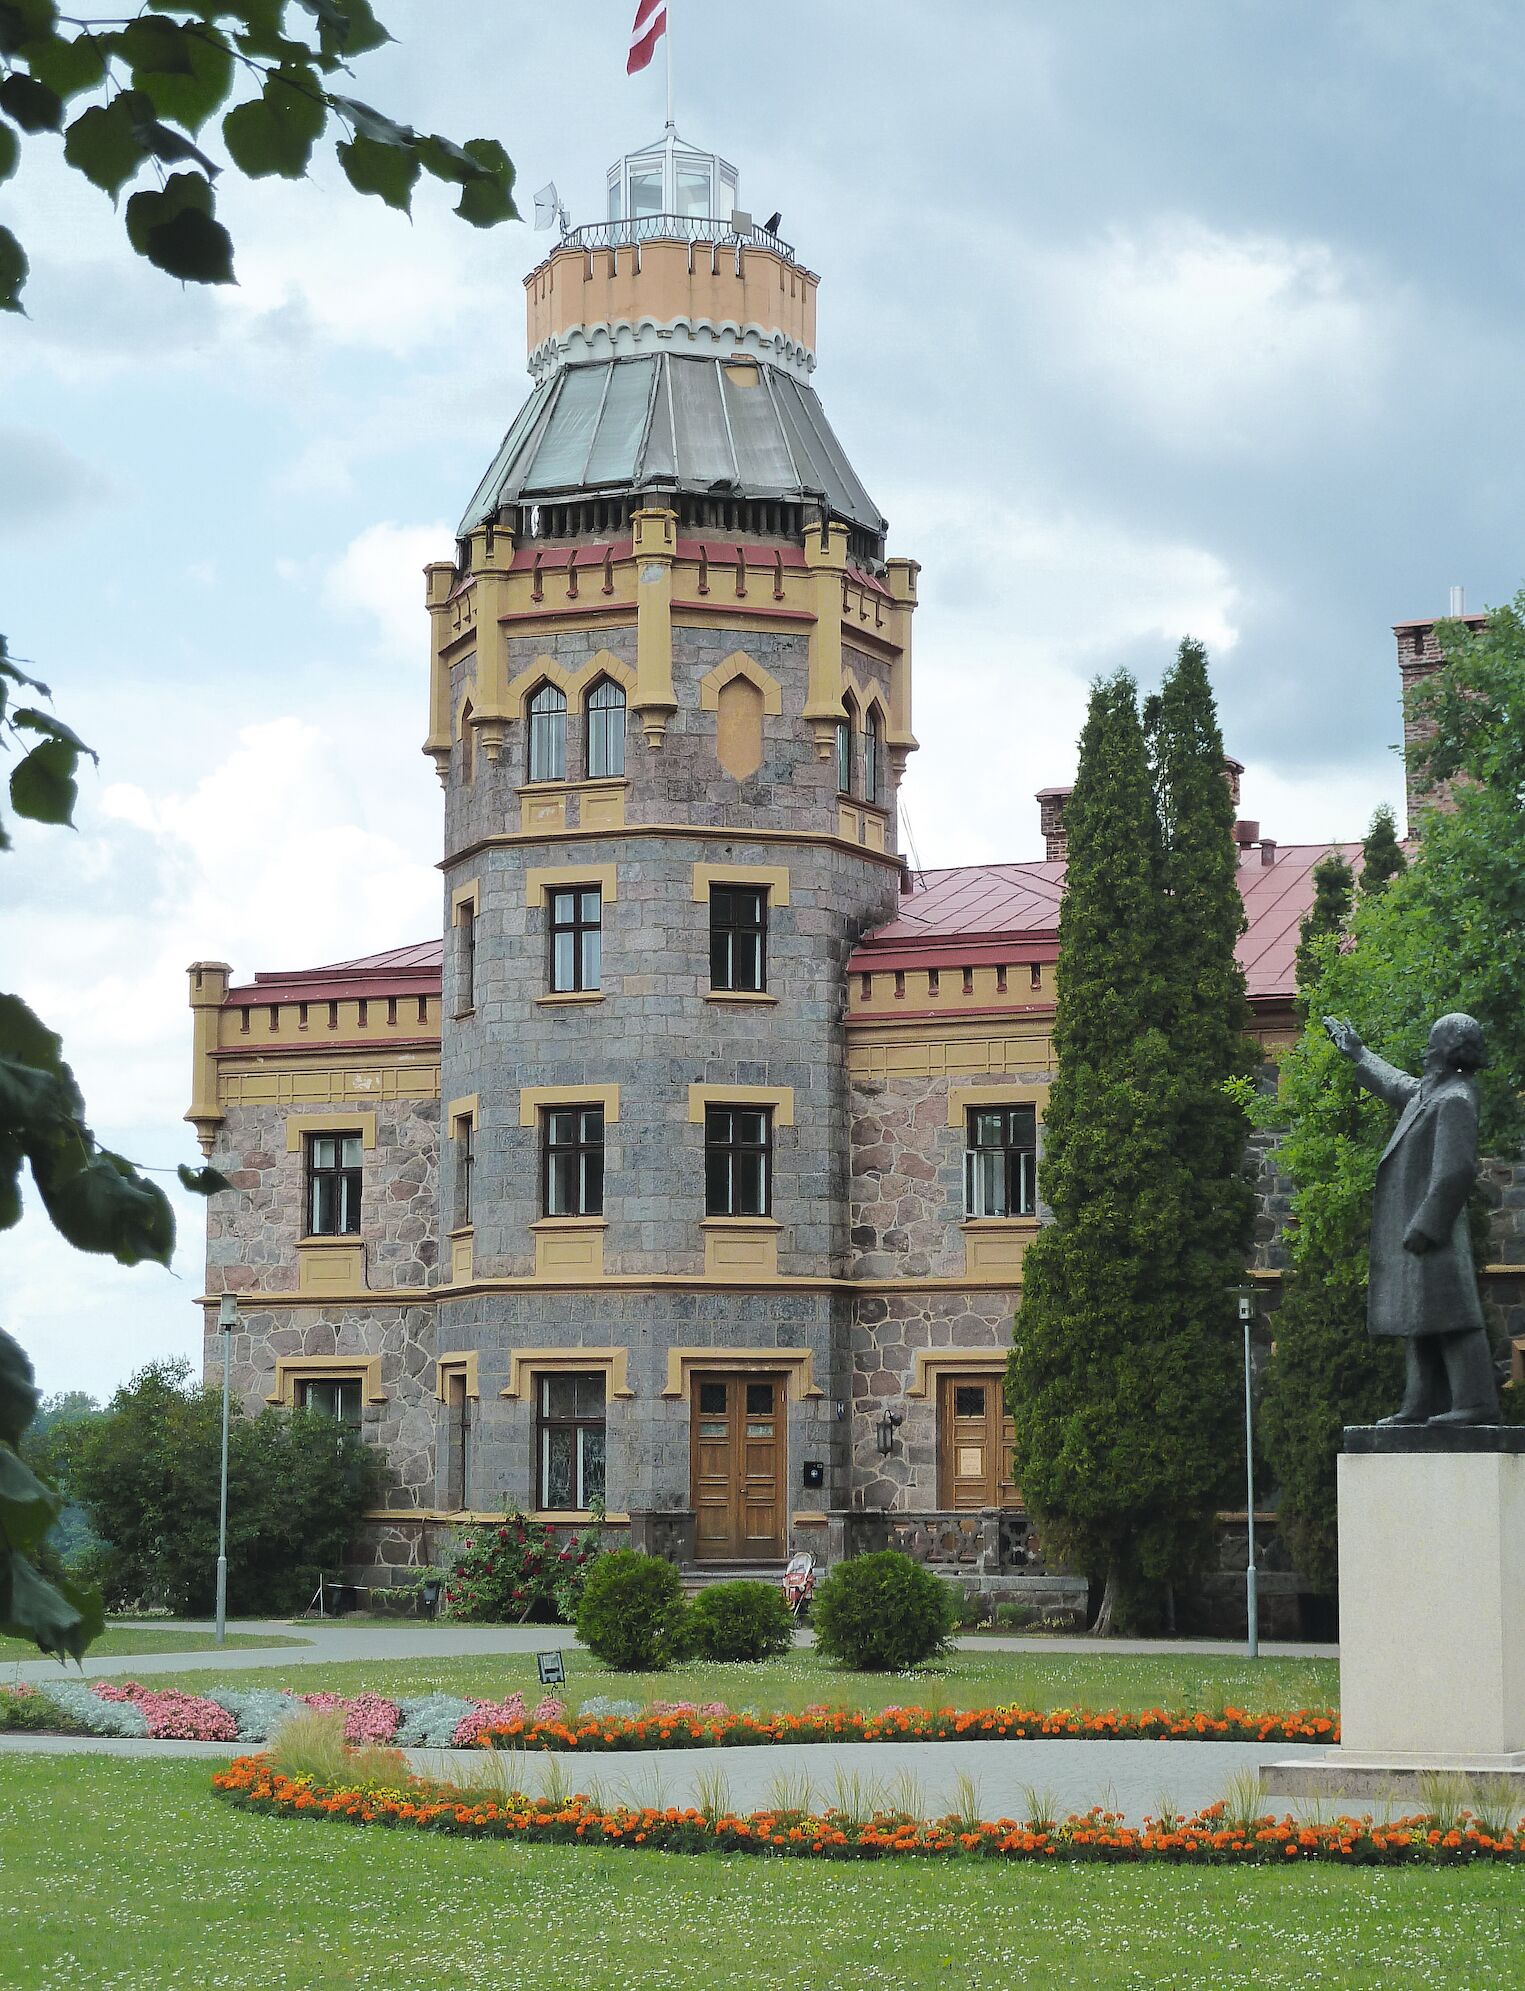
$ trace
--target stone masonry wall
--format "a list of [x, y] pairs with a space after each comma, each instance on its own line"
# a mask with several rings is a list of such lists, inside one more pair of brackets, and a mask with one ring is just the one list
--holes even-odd
[[[942, 1291], [861, 1296], [855, 1308], [851, 1420], [853, 1505], [871, 1508], [930, 1509], [938, 1506], [937, 1443], [937, 1402], [934, 1388], [923, 1398], [907, 1398], [917, 1350], [990, 1349], [993, 1369], [1002, 1369], [1011, 1345], [1017, 1291], [982, 1287], [961, 1292]], [[889, 1456], [878, 1451], [876, 1425], [891, 1406], [905, 1416]]]

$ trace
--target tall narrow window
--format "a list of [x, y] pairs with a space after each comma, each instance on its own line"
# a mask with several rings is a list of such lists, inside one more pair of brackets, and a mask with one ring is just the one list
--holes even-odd
[[1036, 1108], [1028, 1105], [968, 1109], [965, 1164], [966, 1214], [972, 1217], [1032, 1216], [1036, 1209]]
[[532, 782], [563, 780], [566, 774], [566, 698], [555, 685], [543, 684], [529, 699], [528, 779]]
[[329, 1378], [312, 1377], [298, 1380], [293, 1396], [297, 1407], [326, 1416], [347, 1430], [358, 1433], [361, 1425], [361, 1384], [358, 1378]]
[[473, 1223], [474, 1124], [471, 1115], [465, 1114], [455, 1118], [453, 1129], [455, 1161], [454, 1228], [463, 1228]]
[[604, 1502], [606, 1490], [606, 1432], [605, 1379], [602, 1374], [541, 1375], [537, 1392], [537, 1468], [536, 1505], [545, 1512], [585, 1511]]
[[467, 1494], [471, 1483], [470, 1458], [471, 1424], [466, 1370], [452, 1367], [443, 1376], [446, 1417], [444, 1439], [446, 1493], [445, 1504], [450, 1511], [459, 1511], [467, 1507]]
[[705, 1129], [706, 1153], [706, 1215], [722, 1217], [752, 1217], [769, 1215], [771, 1163], [771, 1109], [711, 1105], [706, 1108]]
[[852, 782], [852, 728], [850, 719], [845, 717], [836, 721], [835, 734], [835, 764], [837, 793], [842, 796], [850, 795]]
[[877, 706], [871, 706], [866, 714], [863, 733], [863, 798], [874, 805], [880, 803], [883, 772], [882, 718]]
[[474, 736], [472, 726], [473, 707], [469, 699], [462, 708], [460, 723], [460, 772], [463, 785], [470, 785], [474, 778]]
[[625, 771], [626, 698], [621, 685], [604, 677], [594, 687], [587, 701], [586, 712], [587, 741], [586, 748], [587, 774], [589, 778], [621, 777]]
[[362, 1137], [358, 1135], [309, 1135], [307, 1146], [307, 1200], [308, 1234], [314, 1236], [358, 1234], [361, 1228]]
[[458, 906], [456, 916], [456, 977], [457, 981], [456, 1012], [459, 1016], [475, 1008], [475, 981], [476, 959], [475, 926], [476, 909], [473, 902], [467, 899]]
[[762, 992], [766, 986], [767, 890], [758, 888], [712, 885], [711, 890], [710, 953], [712, 990], [724, 992]]
[[552, 1217], [601, 1216], [603, 1210], [604, 1120], [602, 1107], [571, 1106], [547, 1109], [544, 1116], [545, 1160], [545, 1215]]
[[550, 988], [553, 993], [594, 992], [601, 987], [601, 890], [596, 887], [576, 887], [550, 892]]

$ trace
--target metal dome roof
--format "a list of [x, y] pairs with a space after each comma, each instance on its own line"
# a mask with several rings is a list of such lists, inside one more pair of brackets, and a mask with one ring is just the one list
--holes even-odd
[[731, 359], [664, 352], [567, 364], [536, 388], [519, 412], [459, 525], [461, 538], [497, 515], [501, 506], [650, 490], [823, 504], [830, 514], [879, 537], [888, 527], [851, 467], [812, 388], [788, 372], [750, 356]]

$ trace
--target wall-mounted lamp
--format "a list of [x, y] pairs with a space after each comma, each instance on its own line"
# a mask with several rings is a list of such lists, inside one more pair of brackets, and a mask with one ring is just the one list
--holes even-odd
[[903, 1422], [903, 1414], [889, 1409], [875, 1427], [879, 1453], [886, 1456], [893, 1452], [895, 1433]]

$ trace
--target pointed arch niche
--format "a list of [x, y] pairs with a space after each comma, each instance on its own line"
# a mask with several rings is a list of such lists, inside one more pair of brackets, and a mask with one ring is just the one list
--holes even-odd
[[721, 766], [728, 775], [740, 781], [755, 773], [763, 759], [763, 721], [765, 714], [779, 715], [782, 710], [782, 690], [778, 681], [744, 651], [733, 652], [700, 680], [700, 706], [716, 713], [716, 753]]

